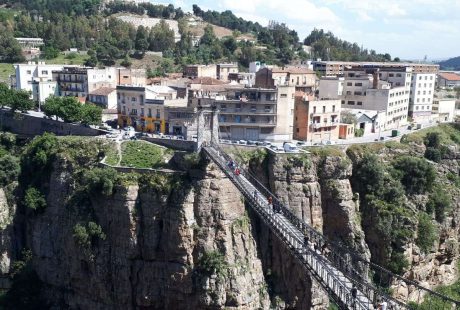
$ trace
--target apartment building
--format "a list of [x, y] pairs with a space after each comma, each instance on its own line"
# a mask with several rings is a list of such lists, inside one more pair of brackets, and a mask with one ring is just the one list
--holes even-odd
[[15, 74], [15, 82], [11, 87], [20, 90], [24, 90], [33, 93], [33, 82], [49, 82], [54, 81], [52, 71], [63, 70], [63, 65], [50, 65], [43, 62], [29, 62], [25, 64], [14, 64]]
[[413, 73], [411, 80], [411, 87], [409, 103], [409, 116], [416, 122], [426, 122], [431, 119], [432, 107], [434, 95], [436, 79], [436, 73]]
[[370, 67], [392, 69], [407, 67], [411, 68], [413, 73], [433, 73], [437, 74], [439, 71], [439, 65], [419, 63], [386, 62], [353, 62], [331, 61], [312, 61], [314, 72], [319, 72], [323, 76], [334, 76], [343, 75], [346, 68], [353, 67], [357, 68], [361, 67], [363, 68]]
[[336, 140], [339, 138], [339, 126], [340, 120], [341, 100], [317, 100], [313, 97], [305, 96], [296, 96], [294, 118], [294, 139], [306, 141], [314, 143], [318, 142]]
[[120, 85], [128, 85], [145, 86], [147, 81], [146, 73], [146, 69], [118, 68], [116, 69], [117, 75], [117, 83]]
[[343, 92], [341, 98], [341, 104], [342, 108], [368, 110], [386, 111], [386, 123], [381, 125], [386, 129], [397, 128], [406, 124], [408, 120], [408, 114], [410, 93], [412, 76], [412, 69], [407, 67], [395, 68], [371, 68], [354, 67], [350, 68], [346, 68], [344, 74], [344, 81]]
[[169, 125], [166, 121], [165, 106], [186, 106], [186, 99], [177, 99], [177, 91], [167, 86], [132, 86], [120, 85], [116, 87], [117, 93], [118, 124], [122, 127], [133, 126], [137, 131], [155, 132], [164, 133], [169, 131]]
[[207, 65], [201, 65], [198, 64], [194, 65], [189, 65], [185, 66], [184, 71], [184, 77], [191, 78], [189, 79], [194, 79], [200, 77], [208, 77], [216, 79], [217, 77], [217, 67], [215, 64]]
[[232, 74], [236, 74], [239, 72], [238, 63], [222, 63], [216, 65], [216, 78], [223, 81], [229, 81], [229, 75]]
[[295, 86], [297, 91], [302, 91], [306, 93], [313, 93], [316, 87], [316, 76], [315, 72], [306, 68], [300, 67], [282, 67], [270, 68], [266, 67], [259, 70], [256, 74], [256, 79], [255, 86], [263, 88], [275, 88], [279, 86]]
[[214, 99], [214, 103], [219, 110], [219, 118], [220, 134], [221, 138], [227, 139], [238, 140], [242, 139], [249, 140], [267, 140], [276, 142], [291, 141], [293, 136], [293, 120], [295, 97], [295, 87], [291, 86], [279, 86], [275, 89], [249, 88], [230, 88], [226, 90], [224, 94]]
[[101, 87], [89, 93], [88, 100], [90, 102], [94, 104], [99, 106], [104, 109], [111, 109], [109, 110], [117, 109], [117, 95], [116, 88], [106, 87]]
[[49, 80], [48, 78], [34, 78], [32, 82], [31, 81], [32, 91], [32, 100], [41, 104], [45, 102], [47, 98], [51, 97], [52, 96], [58, 96], [58, 91], [57, 82], [53, 80]]

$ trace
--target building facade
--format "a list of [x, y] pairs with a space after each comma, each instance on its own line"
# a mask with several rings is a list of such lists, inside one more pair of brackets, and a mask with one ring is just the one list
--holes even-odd
[[294, 139], [311, 142], [336, 141], [339, 137], [339, 126], [340, 120], [341, 100], [317, 100], [310, 98], [307, 96], [298, 96], [295, 103], [294, 122]]
[[[49, 65], [42, 62], [34, 63], [36, 62], [29, 62], [26, 64], [14, 64], [15, 74], [15, 84], [11, 86], [18, 90], [24, 90], [33, 93], [33, 82], [35, 81], [44, 83], [54, 81], [53, 76], [53, 71], [62, 70], [63, 65]], [[36, 97], [47, 99], [44, 93]]]
[[411, 117], [413, 121], [418, 122], [428, 122], [431, 118], [432, 106], [433, 102], [436, 79], [436, 73], [413, 73], [411, 81], [411, 87], [409, 103], [409, 117]]
[[316, 76], [315, 72], [306, 68], [298, 67], [284, 67], [282, 68], [263, 68], [259, 70], [256, 74], [256, 79], [255, 86], [263, 88], [275, 88], [279, 86], [295, 86], [296, 90], [305, 92], [306, 93], [312, 93], [316, 88]]
[[433, 102], [433, 108], [432, 110], [436, 120], [440, 122], [453, 122], [455, 118], [456, 107], [456, 103], [455, 99], [435, 99]]
[[99, 106], [104, 109], [111, 109], [109, 110], [117, 109], [117, 97], [116, 88], [104, 87], [97, 89], [92, 92], [90, 92], [88, 97], [88, 101], [94, 104]]
[[239, 72], [238, 63], [223, 63], [221, 64], [217, 64], [216, 69], [216, 78], [223, 81], [229, 81], [229, 75], [232, 74], [236, 74]]
[[210, 65], [189, 65], [185, 66], [184, 71], [184, 77], [191, 78], [189, 79], [194, 79], [200, 77], [208, 77], [216, 79], [217, 77], [217, 66], [214, 64]]
[[400, 68], [356, 68], [354, 67], [345, 69], [344, 78], [344, 85], [341, 104], [342, 108], [353, 109], [368, 110], [385, 111], [386, 115], [385, 129], [391, 129], [406, 125], [408, 121], [408, 113], [412, 74], [411, 68], [404, 67]]
[[280, 86], [275, 89], [247, 88], [236, 88], [226, 90], [225, 94], [214, 100], [214, 103], [219, 110], [219, 117], [220, 137], [224, 139], [238, 140], [242, 139], [255, 141], [260, 140], [265, 140], [277, 142], [290, 141], [293, 135], [293, 120], [295, 96], [295, 87], [289, 86]]

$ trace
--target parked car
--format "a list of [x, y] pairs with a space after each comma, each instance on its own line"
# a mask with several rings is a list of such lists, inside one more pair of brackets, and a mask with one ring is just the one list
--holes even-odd
[[250, 140], [246, 142], [248, 143], [246, 144], [251, 145], [256, 145], [257, 143], [257, 141]]
[[240, 140], [239, 139], [238, 144], [244, 145], [247, 145], [249, 143], [245, 140]]
[[299, 148], [295, 145], [292, 143], [285, 142], [283, 145], [283, 148], [285, 152], [290, 153], [297, 153], [299, 152]]

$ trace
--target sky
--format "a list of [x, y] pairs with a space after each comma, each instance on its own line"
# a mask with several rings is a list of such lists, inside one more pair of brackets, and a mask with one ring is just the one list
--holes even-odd
[[200, 8], [220, 11], [231, 10], [236, 15], [252, 21], [257, 21], [264, 26], [268, 25], [269, 20], [274, 20], [283, 23], [296, 30], [302, 41], [314, 27], [332, 31], [339, 38], [352, 42], [356, 42], [366, 48], [375, 50], [379, 53], [389, 53], [394, 57], [410, 60], [422, 60], [426, 55], [429, 60], [444, 59], [460, 55], [460, 0], [191, 0], [173, 0], [169, 1], [151, 1], [155, 3], [171, 3], [182, 8], [186, 11], [192, 11], [192, 5], [197, 4]]

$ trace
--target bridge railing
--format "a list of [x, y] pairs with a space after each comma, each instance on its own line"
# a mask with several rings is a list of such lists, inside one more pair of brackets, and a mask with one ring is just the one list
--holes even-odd
[[[339, 304], [351, 307], [356, 310], [366, 310], [371, 308], [372, 304], [368, 297], [364, 300], [357, 298], [353, 298], [351, 292], [352, 286], [345, 283], [333, 269], [329, 261], [305, 244], [305, 238], [296, 236], [284, 223], [274, 216], [274, 210], [265, 205], [265, 208], [261, 207], [264, 203], [260, 197], [256, 198], [253, 194], [229, 168], [226, 164], [219, 159], [213, 158], [218, 165], [227, 175], [239, 190], [245, 197], [247, 201], [266, 224], [273, 227], [272, 232], [286, 244], [288, 249], [291, 253], [301, 264], [305, 268], [311, 272], [319, 282], [323, 284], [325, 288], [328, 292], [332, 293], [331, 297]], [[215, 156], [205, 149], [210, 156]]]
[[[323, 235], [297, 216], [288, 208], [263, 184], [258, 180], [256, 176], [249, 171], [244, 169], [236, 163], [234, 159], [221, 149], [219, 145], [212, 143], [211, 145], [223, 159], [227, 162], [233, 161], [240, 168], [240, 173], [244, 175], [258, 191], [266, 197], [272, 197], [273, 203], [273, 209], [278, 211], [285, 217], [313, 243], [319, 248], [328, 252], [327, 258], [331, 263], [353, 282], [360, 291], [364, 292], [369, 299], [375, 302], [380, 299], [386, 300], [391, 305], [407, 308], [412, 308], [416, 309], [416, 305], [421, 303], [427, 296], [429, 304], [436, 300], [443, 305], [443, 309], [460, 309], [460, 302], [429, 289], [422, 286], [417, 282], [398, 275], [385, 268], [367, 260], [360, 254], [355, 251], [351, 250], [345, 245], [339, 242], [330, 239]], [[389, 295], [390, 290], [389, 285], [399, 283], [404, 283], [408, 291], [403, 301], [395, 298]], [[376, 282], [369, 279], [373, 278]]]

